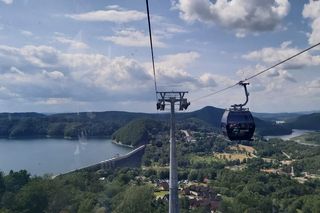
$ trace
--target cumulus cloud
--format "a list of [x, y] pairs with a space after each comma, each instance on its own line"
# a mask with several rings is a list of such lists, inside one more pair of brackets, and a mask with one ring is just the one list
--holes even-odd
[[44, 75], [49, 77], [50, 78], [57, 80], [64, 78], [64, 74], [62, 72], [58, 71], [53, 71], [49, 72], [45, 70], [44, 69], [42, 73], [44, 74]]
[[112, 5], [111, 7], [108, 7], [104, 10], [91, 11], [89, 12], [78, 14], [69, 14], [65, 15], [66, 17], [79, 21], [88, 21], [90, 22], [103, 21], [121, 23], [125, 23], [134, 21], [138, 21], [143, 19], [147, 17], [146, 16], [145, 13], [135, 10], [126, 10], [116, 5]]
[[55, 36], [54, 39], [58, 42], [60, 43], [69, 45], [71, 49], [84, 49], [88, 48], [88, 45], [85, 43], [81, 41], [75, 40], [61, 35], [59, 36]]
[[[179, 87], [188, 90], [195, 90], [204, 87], [208, 87], [209, 80], [205, 81], [204, 78], [199, 77], [191, 75], [188, 68], [197, 60], [199, 59], [200, 55], [198, 52], [192, 52], [174, 54], [163, 56], [159, 60], [156, 64], [157, 72], [157, 77], [159, 80], [160, 84], [163, 83], [166, 89], [174, 89], [170, 87]], [[210, 86], [215, 88], [216, 84], [215, 83]]]
[[184, 20], [190, 22], [197, 21], [212, 24], [216, 24], [236, 31], [236, 35], [240, 37], [244, 36], [249, 32], [255, 32], [272, 31], [278, 27], [285, 16], [286, 17], [290, 9], [290, 3], [286, 0], [262, 0], [258, 1], [254, 0], [218, 0], [214, 1], [206, 0], [180, 0], [178, 1], [174, 1], [174, 8], [180, 9], [180, 17]]
[[211, 87], [211, 88], [219, 86], [229, 86], [235, 84], [237, 81], [225, 76], [209, 73], [205, 73], [200, 76], [200, 82], [202, 87]]
[[[33, 103], [44, 104], [70, 104], [70, 102], [94, 103], [104, 101], [115, 102], [119, 103], [125, 101], [148, 101], [153, 100], [153, 82], [152, 71], [150, 63], [145, 63], [124, 57], [110, 58], [101, 54], [77, 53], [68, 53], [61, 51], [49, 46], [25, 46], [18, 48], [4, 45], [0, 47], [0, 77], [2, 80], [2, 98], [4, 93], [8, 94], [7, 98], [19, 97]], [[189, 52], [164, 56], [160, 58], [157, 64], [157, 76], [159, 81], [171, 84], [183, 84], [189, 89], [218, 86], [215, 81], [220, 77], [208, 74], [204, 74], [199, 77], [191, 75], [188, 71], [188, 66], [200, 57], [199, 53], [195, 52]]]
[[[124, 57], [111, 58], [101, 54], [85, 53], [67, 53], [48, 46], [24, 46], [20, 48], [8, 46], [0, 46], [0, 77], [2, 81], [0, 87], [0, 97], [4, 103], [18, 102], [29, 109], [37, 106], [42, 110], [44, 105], [46, 110], [55, 111], [84, 109], [96, 109], [104, 110], [117, 107], [128, 110], [128, 106], [135, 105], [143, 107], [154, 100], [154, 94], [152, 70], [151, 64]], [[158, 84], [179, 84], [191, 92], [187, 98], [197, 98], [213, 91], [237, 82], [225, 76], [199, 71], [199, 76], [192, 75], [190, 71], [194, 63], [200, 59], [201, 55], [197, 52], [185, 52], [159, 57], [156, 63]], [[265, 104], [267, 99], [271, 99], [281, 90], [281, 94], [294, 93], [298, 91], [294, 78], [287, 70], [274, 70], [267, 75], [263, 75], [253, 80], [250, 90], [253, 94], [254, 103]], [[228, 92], [228, 99], [217, 95], [214, 103], [224, 107], [242, 100], [243, 96], [243, 90], [233, 90]], [[314, 80], [308, 84], [313, 94], [319, 94], [319, 81]], [[252, 67], [238, 72], [241, 76], [252, 73], [265, 67]], [[203, 101], [202, 105], [192, 104], [199, 107], [205, 106]], [[141, 111], [142, 108], [135, 108]], [[279, 102], [279, 98], [274, 100]]]
[[304, 6], [303, 13], [303, 17], [311, 20], [311, 25], [312, 31], [309, 35], [309, 43], [312, 45], [320, 42], [320, 1], [318, 1], [310, 0], [309, 3], [305, 4]]
[[[144, 33], [144, 32], [131, 28], [128, 28], [116, 31], [114, 36], [107, 36], [101, 37], [102, 40], [114, 42], [112, 43], [123, 46], [136, 47], [148, 47], [150, 46], [149, 39], [149, 35]], [[157, 35], [153, 35], [153, 43], [154, 47], [159, 47], [161, 48], [167, 46], [162, 42]]]
[[29, 31], [25, 30], [21, 30], [21, 34], [25, 36], [33, 36], [33, 33]]
[[[224, 76], [207, 72], [201, 72], [200, 76], [191, 75], [188, 68], [200, 58], [200, 53], [192, 51], [191, 52], [181, 53], [168, 55], [161, 57], [156, 64], [158, 84], [163, 86], [165, 90], [169, 90], [177, 88], [196, 92], [204, 89], [206, 90], [233, 84], [235, 83], [235, 81], [226, 76]], [[151, 65], [148, 65], [149, 69], [151, 70]]]
[[[46, 105], [46, 109], [59, 110], [77, 110], [76, 106], [84, 110], [89, 106], [93, 109], [110, 109], [111, 106], [123, 107], [127, 107], [134, 103], [141, 107], [141, 103], [148, 104], [154, 100], [153, 75], [152, 68], [150, 62], [139, 61], [124, 57], [119, 57], [111, 58], [101, 54], [85, 53], [73, 53], [61, 51], [49, 46], [32, 46], [28, 45], [20, 48], [8, 46], [0, 46], [0, 77], [2, 81], [0, 92], [0, 97], [4, 100], [9, 100], [20, 101], [24, 106], [28, 105], [28, 110], [37, 105], [42, 109]], [[199, 75], [190, 74], [191, 68], [200, 59], [201, 55], [197, 52], [184, 52], [159, 57], [156, 64], [158, 85], [164, 85], [166, 90], [170, 90], [170, 85], [179, 85], [179, 89], [185, 89], [191, 92], [189, 97], [196, 96], [201, 96], [215, 90], [235, 83], [235, 81], [226, 76], [219, 75], [212, 72], [208, 73], [199, 70]], [[278, 74], [286, 77], [286, 72]], [[105, 104], [105, 108], [100, 107]]]
[[[251, 60], [265, 63], [270, 65], [273, 64], [277, 63], [290, 57], [296, 54], [301, 51], [301, 49], [290, 47], [291, 42], [283, 42], [279, 48], [271, 47], [262, 48], [262, 49], [250, 52], [242, 56], [244, 58], [248, 60]], [[299, 69], [306, 66], [315, 66], [320, 65], [320, 56], [317, 55], [313, 55], [309, 52], [307, 52], [286, 63], [282, 66], [282, 68], [289, 69]]]
[[[136, 61], [122, 57], [111, 59], [103, 55], [95, 54], [75, 54], [62, 52], [52, 47], [46, 46], [25, 46], [21, 48], [17, 48], [6, 46], [1, 46], [0, 49], [0, 75], [3, 80], [6, 87], [23, 97], [30, 98], [69, 98], [77, 100], [88, 100], [112, 97], [114, 93], [122, 94], [122, 99], [125, 93], [139, 89], [143, 95], [135, 94], [135, 98], [143, 98], [146, 93], [142, 91], [148, 89], [148, 84], [144, 83], [152, 78], [141, 65]], [[9, 63], [13, 67], [7, 68]]]
[[315, 88], [320, 89], [320, 79], [316, 79], [314, 80], [309, 83], [308, 82], [308, 87], [313, 88]]
[[19, 66], [28, 63], [31, 65], [41, 67], [52, 67], [56, 66], [57, 58], [58, 54], [58, 50], [52, 47], [43, 45], [39, 46], [28, 45], [21, 48], [17, 48], [9, 46], [4, 45], [0, 45], [0, 57], [3, 57], [3, 61], [0, 62], [0, 64], [3, 63], [14, 65], [18, 65]]
[[[271, 92], [282, 91], [289, 85], [293, 83], [297, 83], [296, 79], [291, 73], [286, 70], [280, 69], [271, 69], [271, 70], [263, 74], [258, 76], [250, 81], [252, 83], [251, 85], [252, 91], [257, 92], [265, 92], [263, 91]], [[241, 79], [245, 79], [257, 73], [262, 70], [266, 69], [266, 67], [258, 64], [259, 65], [246, 67], [237, 71], [236, 73], [240, 78]]]
[[181, 33], [186, 33], [188, 32], [186, 29], [179, 25], [171, 22], [168, 18], [161, 16], [156, 15], [152, 15], [151, 17], [151, 21], [154, 27], [153, 28], [153, 33], [159, 36], [164, 37], [171, 37], [176, 34]]

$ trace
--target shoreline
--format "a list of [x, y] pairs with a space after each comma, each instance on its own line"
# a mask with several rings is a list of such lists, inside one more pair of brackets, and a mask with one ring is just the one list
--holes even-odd
[[119, 141], [119, 142], [113, 139], [112, 138], [112, 143], [113, 143], [119, 146], [130, 148], [135, 149], [135, 147], [131, 145], [124, 144]]
[[111, 136], [89, 136], [85, 138], [74, 137], [64, 136], [53, 136], [46, 135], [42, 136], [28, 136], [10, 137], [0, 137], [0, 139], [14, 140], [18, 140], [39, 139], [61, 139], [73, 141], [79, 140], [94, 139], [104, 139], [111, 140]]

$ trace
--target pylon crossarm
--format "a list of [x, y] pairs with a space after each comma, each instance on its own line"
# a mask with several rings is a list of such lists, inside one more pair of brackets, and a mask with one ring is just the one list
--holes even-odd
[[173, 91], [169, 92], [167, 91], [163, 91], [161, 92], [157, 92], [158, 95], [159, 93], [160, 98], [158, 99], [157, 106], [157, 110], [161, 110], [161, 111], [165, 110], [166, 102], [171, 103], [169, 104], [174, 103], [174, 105], [177, 101], [179, 104], [179, 111], [186, 110], [190, 104], [190, 101], [189, 103], [185, 97], [184, 99], [185, 94], [189, 92], [187, 91]]

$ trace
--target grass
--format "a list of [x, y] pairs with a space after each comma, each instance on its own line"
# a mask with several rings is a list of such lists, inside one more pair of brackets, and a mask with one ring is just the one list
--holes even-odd
[[221, 162], [221, 160], [214, 157], [214, 155], [210, 155], [202, 156], [192, 154], [191, 156], [190, 154], [190, 162], [193, 164], [197, 163], [201, 163], [210, 164], [216, 162]]
[[231, 150], [243, 152], [247, 152], [252, 154], [256, 151], [253, 147], [240, 144], [239, 145], [233, 146], [228, 147], [231, 149]]
[[157, 192], [154, 192], [154, 194], [156, 198], [156, 199], [161, 198], [162, 198], [167, 194], [169, 194], [169, 191], [161, 191]]
[[243, 161], [245, 159], [249, 158], [253, 158], [253, 156], [245, 155], [247, 154], [231, 153], [216, 153], [214, 154], [215, 158], [225, 160], [238, 160]]
[[144, 170], [151, 169], [158, 171], [165, 170], [169, 169], [169, 166], [162, 166], [154, 164], [154, 165], [146, 167], [147, 166], [142, 166], [143, 171]]

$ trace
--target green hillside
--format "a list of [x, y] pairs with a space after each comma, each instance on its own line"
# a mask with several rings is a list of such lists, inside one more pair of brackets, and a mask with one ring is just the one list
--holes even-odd
[[146, 144], [152, 137], [154, 135], [161, 130], [162, 130], [163, 127], [161, 123], [157, 121], [149, 119], [137, 119], [130, 122], [129, 123], [118, 130], [112, 135], [112, 139], [118, 142], [126, 145], [137, 146], [142, 144]]
[[286, 125], [289, 127], [295, 129], [301, 129], [316, 130], [320, 130], [320, 113], [311, 113], [313, 114], [305, 115], [300, 116], [291, 122]]
[[214, 127], [220, 128], [220, 122], [223, 114], [225, 110], [224, 109], [216, 108], [211, 106], [207, 106], [199, 110], [192, 112], [180, 114], [181, 115], [177, 116], [179, 119], [196, 118], [200, 120], [204, 121]]

